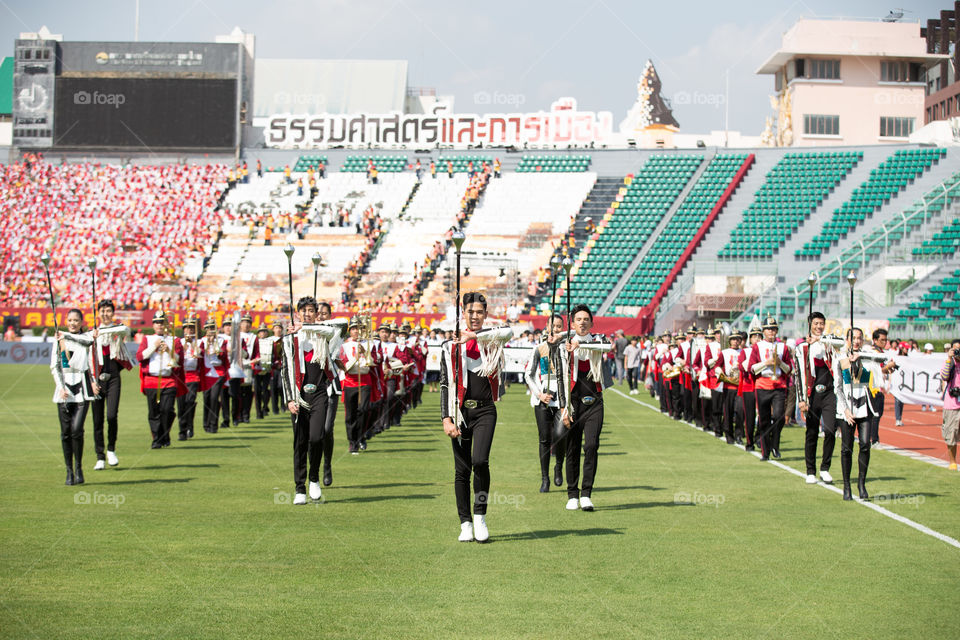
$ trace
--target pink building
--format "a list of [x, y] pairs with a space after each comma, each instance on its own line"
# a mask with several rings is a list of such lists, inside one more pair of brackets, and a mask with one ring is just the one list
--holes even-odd
[[918, 23], [869, 21], [801, 19], [783, 35], [781, 48], [770, 56], [756, 73], [773, 75], [776, 97], [773, 139], [776, 144], [786, 146], [867, 145], [889, 142], [904, 143], [913, 131], [924, 125], [925, 69], [949, 56], [929, 53]]

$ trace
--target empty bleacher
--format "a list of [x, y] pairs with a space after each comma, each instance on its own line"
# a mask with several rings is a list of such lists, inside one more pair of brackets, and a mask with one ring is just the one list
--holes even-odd
[[770, 260], [790, 236], [820, 205], [825, 196], [840, 183], [853, 166], [862, 159], [862, 151], [842, 151], [838, 152], [788, 152], [767, 175], [766, 181], [757, 193], [752, 204], [745, 212], [740, 225], [733, 229], [730, 239], [718, 256], [722, 259], [747, 261]]
[[524, 155], [515, 170], [520, 173], [531, 172], [539, 173], [544, 172], [584, 172], [589, 170], [591, 159], [589, 155]]
[[353, 172], [366, 173], [371, 161], [379, 173], [403, 172], [407, 167], [407, 156], [386, 155], [368, 156], [357, 155], [347, 157], [341, 168], [341, 172]]

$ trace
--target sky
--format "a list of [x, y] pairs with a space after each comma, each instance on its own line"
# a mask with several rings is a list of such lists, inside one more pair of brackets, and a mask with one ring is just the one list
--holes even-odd
[[[140, 0], [139, 40], [205, 42], [238, 27], [256, 36], [256, 56], [267, 58], [335, 59], [401, 59], [409, 61], [408, 86], [435, 88], [440, 95], [454, 95], [456, 113], [547, 110], [557, 97], [574, 97], [580, 110], [612, 111], [615, 128], [636, 98], [636, 83], [647, 59], [652, 60], [662, 81], [662, 95], [671, 101], [682, 132], [699, 133], [724, 129], [726, 116], [731, 130], [759, 136], [766, 116], [772, 115], [768, 97], [773, 91], [773, 77], [756, 75], [755, 70], [779, 47], [782, 34], [799, 18], [880, 18], [899, 5], [866, 0], [730, 1], [530, 0], [464, 2], [457, 0]], [[24, 31], [37, 31], [44, 25], [67, 41], [127, 41], [135, 39], [135, 0], [0, 0], [0, 56], [12, 56], [14, 40]], [[924, 24], [952, 2], [919, 0], [906, 3], [904, 20]]]

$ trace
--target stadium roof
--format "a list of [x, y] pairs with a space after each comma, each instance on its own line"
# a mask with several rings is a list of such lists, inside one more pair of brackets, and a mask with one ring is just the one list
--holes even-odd
[[4, 57], [0, 63], [0, 115], [12, 115], [13, 93], [13, 77], [14, 61], [12, 57]]
[[255, 62], [253, 116], [259, 117], [285, 113], [311, 115], [323, 113], [342, 114], [363, 112], [374, 113], [403, 112], [406, 94], [408, 62], [404, 60], [324, 60], [268, 59], [258, 58]]

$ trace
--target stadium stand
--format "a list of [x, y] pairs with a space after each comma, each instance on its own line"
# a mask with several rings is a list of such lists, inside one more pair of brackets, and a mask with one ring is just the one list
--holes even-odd
[[353, 172], [366, 173], [371, 162], [379, 173], [403, 172], [407, 167], [407, 156], [381, 155], [376, 156], [352, 156], [348, 157], [342, 166], [340, 171], [347, 172]]
[[820, 205], [825, 196], [838, 185], [862, 157], [862, 153], [857, 151], [838, 152], [788, 152], [767, 176], [767, 180], [757, 193], [751, 206], [745, 213], [741, 224], [732, 231], [730, 240], [718, 256], [722, 259], [749, 260], [771, 259], [790, 236]]
[[589, 170], [591, 159], [589, 155], [569, 155], [561, 156], [539, 155], [524, 155], [516, 168], [516, 172], [561, 172], [565, 173]]
[[452, 173], [469, 173], [472, 164], [473, 171], [480, 171], [484, 164], [492, 165], [494, 158], [485, 156], [473, 155], [448, 155], [437, 158], [435, 165], [438, 174], [445, 173], [452, 169]]
[[834, 211], [832, 217], [823, 227], [821, 232], [809, 243], [805, 243], [802, 249], [796, 251], [796, 256], [805, 259], [817, 259], [829, 246], [835, 246], [876, 211], [916, 178], [947, 154], [945, 149], [909, 149], [896, 151], [891, 157], [870, 172], [870, 179], [859, 186], [842, 206]]
[[627, 176], [617, 198], [604, 218], [604, 222], [581, 250], [575, 268], [577, 298], [594, 308], [600, 306], [625, 269], [705, 159], [702, 155], [652, 155], [635, 176]]

